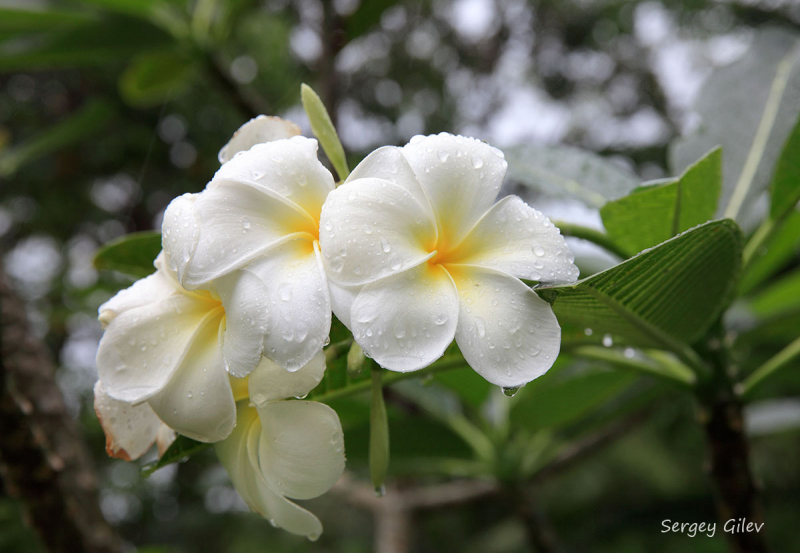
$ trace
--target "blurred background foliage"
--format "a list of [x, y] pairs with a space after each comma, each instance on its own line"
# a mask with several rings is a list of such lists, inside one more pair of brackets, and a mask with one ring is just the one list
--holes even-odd
[[[375, 146], [404, 143], [413, 135], [449, 131], [477, 136], [513, 154], [516, 144], [570, 144], [605, 155], [631, 183], [669, 176], [668, 145], [698, 126], [692, 106], [711, 71], [741, 59], [761, 26], [799, 30], [800, 5], [792, 1], [471, 0], [409, 1], [359, 0], [64, 0], [1, 0], [0, 19], [0, 256], [17, 292], [24, 298], [35, 332], [47, 342], [59, 364], [58, 381], [74, 416], [79, 418], [102, 478], [101, 507], [132, 549], [143, 552], [371, 551], [374, 532], [371, 516], [337, 490], [306, 504], [322, 519], [326, 531], [315, 545], [275, 529], [245, 508], [210, 451], [141, 479], [138, 464], [106, 459], [102, 433], [91, 406], [95, 350], [101, 333], [96, 308], [129, 280], [91, 265], [98, 245], [133, 231], [158, 229], [164, 208], [176, 194], [200, 191], [218, 168], [217, 152], [239, 125], [260, 112], [292, 119], [311, 134], [300, 103], [300, 82], [308, 82], [319, 92], [337, 125], [352, 167]], [[562, 355], [553, 371], [508, 400], [468, 369], [396, 384], [388, 396], [392, 452], [390, 492], [453, 478], [490, 475], [524, 485], [547, 524], [570, 551], [726, 551], [721, 528], [714, 538], [662, 534], [661, 521], [715, 521], [710, 489], [703, 473], [704, 445], [691, 400], [655, 381]], [[747, 413], [756, 474], [764, 483], [768, 538], [775, 551], [799, 550], [800, 486], [800, 378], [795, 371], [762, 390], [770, 400], [754, 404]], [[531, 550], [513, 498], [503, 497], [417, 513], [413, 526], [413, 551], [513, 552]], [[797, 306], [785, 304], [798, 295], [798, 225], [791, 224], [765, 272], [787, 275], [781, 289], [760, 293], [741, 317], [767, 312], [775, 324], [752, 331], [751, 363], [760, 362], [797, 335]], [[348, 468], [365, 479], [368, 436], [368, 398], [357, 396], [334, 404], [345, 426]], [[507, 185], [551, 217], [601, 229], [597, 208], [521, 188], [514, 172]], [[23, 527], [18, 503], [0, 497], [0, 551], [36, 551], [35, 537]], [[599, 431], [609, 434], [590, 456], [555, 472], [545, 468], [564, 444], [575, 444]], [[611, 264], [614, 258], [573, 239], [583, 277]]]

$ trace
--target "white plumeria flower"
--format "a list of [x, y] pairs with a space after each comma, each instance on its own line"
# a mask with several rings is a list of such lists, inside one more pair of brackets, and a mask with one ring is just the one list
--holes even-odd
[[146, 402], [158, 418], [179, 433], [202, 442], [214, 442], [229, 436], [236, 421], [235, 403], [225, 368], [222, 343], [226, 327], [226, 313], [215, 290], [186, 290], [181, 285], [161, 253], [155, 262], [156, 272], [120, 292], [99, 308], [99, 318], [105, 329], [98, 348], [96, 361], [102, 389], [113, 399], [135, 405]]
[[227, 470], [235, 487], [251, 509], [268, 519], [273, 525], [315, 541], [322, 532], [322, 525], [316, 516], [287, 499], [311, 499], [328, 491], [342, 474], [345, 465], [343, 433], [336, 411], [319, 402], [283, 399], [294, 397], [303, 397], [321, 381], [325, 368], [325, 357], [320, 351], [308, 364], [295, 372], [289, 372], [265, 358], [247, 380], [233, 378], [238, 410], [236, 427], [227, 439], [214, 445], [218, 457]]
[[574, 282], [578, 275], [574, 259], [558, 229], [547, 218], [514, 195], [494, 203], [508, 166], [501, 151], [477, 140], [446, 134], [414, 138], [406, 147], [383, 147], [370, 154], [329, 197], [322, 211], [320, 243], [331, 287], [334, 314], [348, 326], [365, 352], [385, 368], [397, 371], [411, 371], [423, 368], [441, 356], [454, 337], [467, 362], [488, 381], [503, 387], [518, 387], [545, 373], [552, 366], [560, 348], [560, 328], [549, 304], [538, 297], [521, 279], [543, 282]]
[[111, 457], [129, 461], [137, 459], [148, 451], [156, 442], [160, 457], [175, 439], [176, 434], [160, 420], [150, 406], [146, 403], [135, 406], [125, 402], [116, 400], [108, 395], [103, 388], [102, 383], [98, 380], [94, 387], [94, 408], [106, 436], [106, 452]]
[[331, 317], [330, 299], [318, 243], [320, 210], [329, 192], [334, 189], [333, 177], [317, 158], [317, 141], [299, 136], [299, 128], [277, 118], [260, 117], [246, 124], [219, 154], [223, 165], [202, 193], [184, 195], [174, 200], [165, 212], [163, 224], [163, 246], [181, 283], [188, 289], [204, 288], [213, 282], [226, 311], [228, 328], [223, 345], [225, 362], [231, 375], [242, 377], [250, 373], [263, 355], [291, 371], [301, 368], [322, 348], [329, 334]]

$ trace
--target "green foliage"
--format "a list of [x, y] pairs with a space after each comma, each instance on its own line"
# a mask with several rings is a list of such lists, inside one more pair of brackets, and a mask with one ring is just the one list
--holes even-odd
[[800, 118], [798, 118], [792, 131], [784, 146], [774, 172], [771, 187], [771, 200], [770, 217], [774, 220], [781, 220], [789, 214], [796, 206], [800, 200]]
[[641, 186], [629, 195], [610, 202], [601, 208], [601, 214], [607, 233], [614, 242], [632, 254], [656, 245], [682, 232], [712, 219], [716, 210], [722, 179], [721, 150], [716, 148], [692, 165], [677, 179]]
[[11, 35], [21, 33], [54, 31], [71, 28], [75, 26], [94, 21], [96, 19], [90, 14], [57, 10], [27, 10], [8, 8], [0, 8], [0, 33]]
[[190, 85], [194, 69], [192, 59], [181, 52], [164, 50], [157, 52], [141, 54], [124, 71], [119, 82], [121, 96], [128, 104], [138, 107], [148, 107], [160, 104], [181, 93]]
[[157, 232], [140, 232], [129, 234], [104, 245], [95, 255], [94, 264], [97, 269], [104, 270], [113, 270], [137, 278], [146, 276], [154, 272], [153, 263], [161, 249], [161, 234]]
[[742, 236], [738, 226], [730, 220], [710, 222], [686, 232], [607, 270], [571, 285], [538, 288], [537, 292], [545, 299], [555, 300], [553, 308], [559, 319], [591, 329], [596, 333], [610, 333], [639, 346], [672, 349], [675, 341], [690, 343], [698, 338], [715, 320], [731, 298], [741, 262]]
[[370, 416], [370, 434], [369, 453], [370, 475], [374, 490], [381, 490], [385, 478], [389, 468], [390, 450], [390, 443], [387, 412], [383, 394], [383, 390], [381, 382], [381, 374], [383, 370], [376, 366], [371, 370], [372, 392]]
[[767, 186], [780, 151], [800, 112], [800, 62], [797, 37], [791, 32], [769, 28], [758, 32], [751, 47], [742, 59], [713, 73], [702, 89], [695, 108], [702, 120], [696, 133], [673, 143], [670, 154], [673, 171], [679, 171], [687, 167], [711, 148], [721, 145], [725, 153], [723, 161], [724, 182], [718, 213], [725, 217], [740, 220], [758, 196]]
[[744, 295], [751, 293], [770, 278], [774, 276], [793, 260], [800, 248], [800, 211], [795, 210], [788, 215], [781, 226], [774, 231], [769, 241], [763, 245], [755, 252], [748, 265], [744, 268], [739, 288], [739, 294]]
[[612, 370], [596, 364], [589, 366], [573, 366], [563, 364], [525, 386], [519, 393], [519, 400], [514, 402], [510, 412], [510, 421], [531, 431], [559, 428], [571, 423], [618, 395], [630, 386], [636, 378], [634, 374]]
[[336, 170], [339, 180], [344, 181], [350, 173], [343, 148], [329, 115], [322, 101], [313, 89], [304, 83], [301, 87], [301, 95], [302, 103], [308, 117], [313, 133], [318, 138], [322, 148]]
[[592, 207], [600, 208], [608, 201], [626, 195], [639, 184], [638, 179], [611, 162], [591, 152], [567, 146], [540, 146], [525, 145], [503, 149], [508, 163], [508, 176], [522, 184], [535, 190], [546, 197], [576, 199]]
[[115, 111], [109, 103], [99, 100], [89, 102], [77, 111], [38, 135], [29, 139], [6, 150], [0, 150], [0, 176], [5, 177], [11, 176], [23, 166], [40, 158], [52, 153], [74, 145], [105, 129], [115, 116]]
[[179, 462], [208, 449], [211, 448], [212, 444], [196, 441], [182, 435], [178, 435], [174, 441], [157, 461], [143, 466], [141, 472], [143, 476], [147, 477], [157, 470], [171, 464]]

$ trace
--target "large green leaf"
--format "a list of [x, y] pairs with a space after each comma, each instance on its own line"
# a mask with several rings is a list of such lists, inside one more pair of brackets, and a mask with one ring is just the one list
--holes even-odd
[[748, 210], [757, 196], [766, 188], [779, 153], [800, 112], [800, 60], [797, 35], [784, 30], [766, 29], [757, 34], [747, 54], [740, 61], [713, 72], [701, 92], [694, 110], [701, 116], [701, 124], [695, 133], [673, 143], [670, 154], [672, 168], [676, 173], [689, 166], [701, 155], [717, 145], [721, 145], [725, 153], [723, 164], [724, 182], [718, 214], [725, 217], [737, 219]]
[[45, 130], [39, 135], [33, 137], [0, 153], [0, 176], [10, 176], [24, 165], [63, 148], [73, 145], [104, 129], [116, 114], [114, 110], [107, 102], [96, 100], [88, 103], [79, 110]]
[[606, 202], [626, 195], [640, 183], [638, 179], [611, 162], [591, 152], [568, 146], [544, 146], [522, 145], [504, 149], [509, 168], [508, 173], [509, 177], [547, 197], [577, 199], [592, 207], [598, 208], [603, 206]]
[[192, 58], [178, 51], [168, 50], [143, 54], [135, 58], [120, 77], [119, 86], [122, 97], [127, 103], [136, 107], [148, 107], [162, 103], [184, 91], [191, 83], [191, 79], [194, 68]]
[[774, 173], [771, 185], [771, 202], [770, 217], [774, 220], [780, 220], [793, 210], [800, 200], [800, 118], [798, 118], [792, 131], [783, 148]]
[[720, 148], [716, 148], [687, 169], [679, 178], [643, 187], [624, 197], [610, 202], [601, 208], [601, 214], [606, 231], [613, 241], [631, 254], [656, 245], [678, 234], [713, 218], [716, 211], [722, 177], [722, 157]]
[[731, 298], [741, 264], [742, 236], [738, 226], [731, 220], [709, 222], [677, 236], [618, 265], [571, 285], [540, 288], [536, 290], [543, 298], [554, 302], [553, 309], [560, 320], [592, 329], [596, 333], [611, 333], [640, 346], [670, 348], [677, 341], [681, 343], [691, 342], [700, 336], [713, 322]]
[[127, 235], [103, 245], [96, 254], [94, 261], [95, 267], [102, 270], [114, 270], [137, 278], [146, 276], [154, 272], [153, 262], [161, 250], [161, 234], [157, 232], [140, 232]]

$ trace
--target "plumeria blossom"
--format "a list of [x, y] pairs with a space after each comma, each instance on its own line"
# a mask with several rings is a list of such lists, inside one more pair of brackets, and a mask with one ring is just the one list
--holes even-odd
[[574, 282], [578, 275], [574, 259], [558, 229], [547, 218], [514, 195], [494, 203], [508, 167], [501, 151], [477, 140], [443, 133], [435, 136], [416, 137], [405, 147], [383, 147], [373, 152], [358, 165], [343, 185], [330, 194], [322, 210], [320, 244], [331, 288], [334, 312], [351, 330], [364, 351], [386, 369], [409, 372], [427, 366], [442, 355], [454, 337], [467, 362], [487, 380], [502, 387], [517, 387], [547, 372], [560, 350], [560, 328], [550, 306], [519, 279], [543, 282]]
[[184, 195], [174, 200], [165, 212], [162, 232], [164, 249], [182, 285], [188, 289], [201, 289], [213, 283], [226, 310], [227, 326], [223, 342], [224, 358], [230, 374], [243, 378], [254, 369], [263, 355], [290, 371], [304, 366], [321, 350], [330, 330], [331, 312], [328, 286], [319, 250], [319, 219], [322, 206], [328, 194], [334, 187], [333, 177], [317, 158], [317, 141], [300, 136], [297, 126], [279, 119], [260, 117], [243, 126], [219, 155], [223, 165], [202, 193]]
[[[216, 290], [187, 290], [180, 284], [162, 252], [155, 261], [156, 272], [120, 292], [99, 308], [99, 318], [105, 330], [99, 345], [96, 359], [100, 382], [97, 392], [114, 400], [135, 406], [146, 402], [149, 410], [169, 427], [181, 434], [200, 441], [214, 442], [229, 436], [237, 419], [233, 395], [226, 370], [222, 344], [226, 329], [226, 314]], [[131, 410], [128, 425], [139, 426], [143, 435], [148, 435], [157, 424], [146, 408], [138, 411], [140, 418], [136, 421]], [[108, 425], [117, 424], [109, 417], [101, 417]], [[105, 400], [101, 398], [98, 412], [102, 415]], [[133, 459], [134, 452], [125, 449]]]
[[236, 428], [227, 439], [214, 445], [217, 455], [227, 470], [235, 487], [250, 508], [269, 520], [273, 525], [314, 540], [322, 533], [322, 525], [316, 516], [286, 498], [311, 499], [328, 491], [342, 474], [345, 465], [343, 434], [337, 414], [328, 406], [317, 402], [285, 399], [293, 397], [303, 397], [321, 381], [325, 368], [325, 357], [320, 351], [309, 363], [295, 372], [290, 372], [265, 358], [247, 379], [233, 379], [238, 411]]

